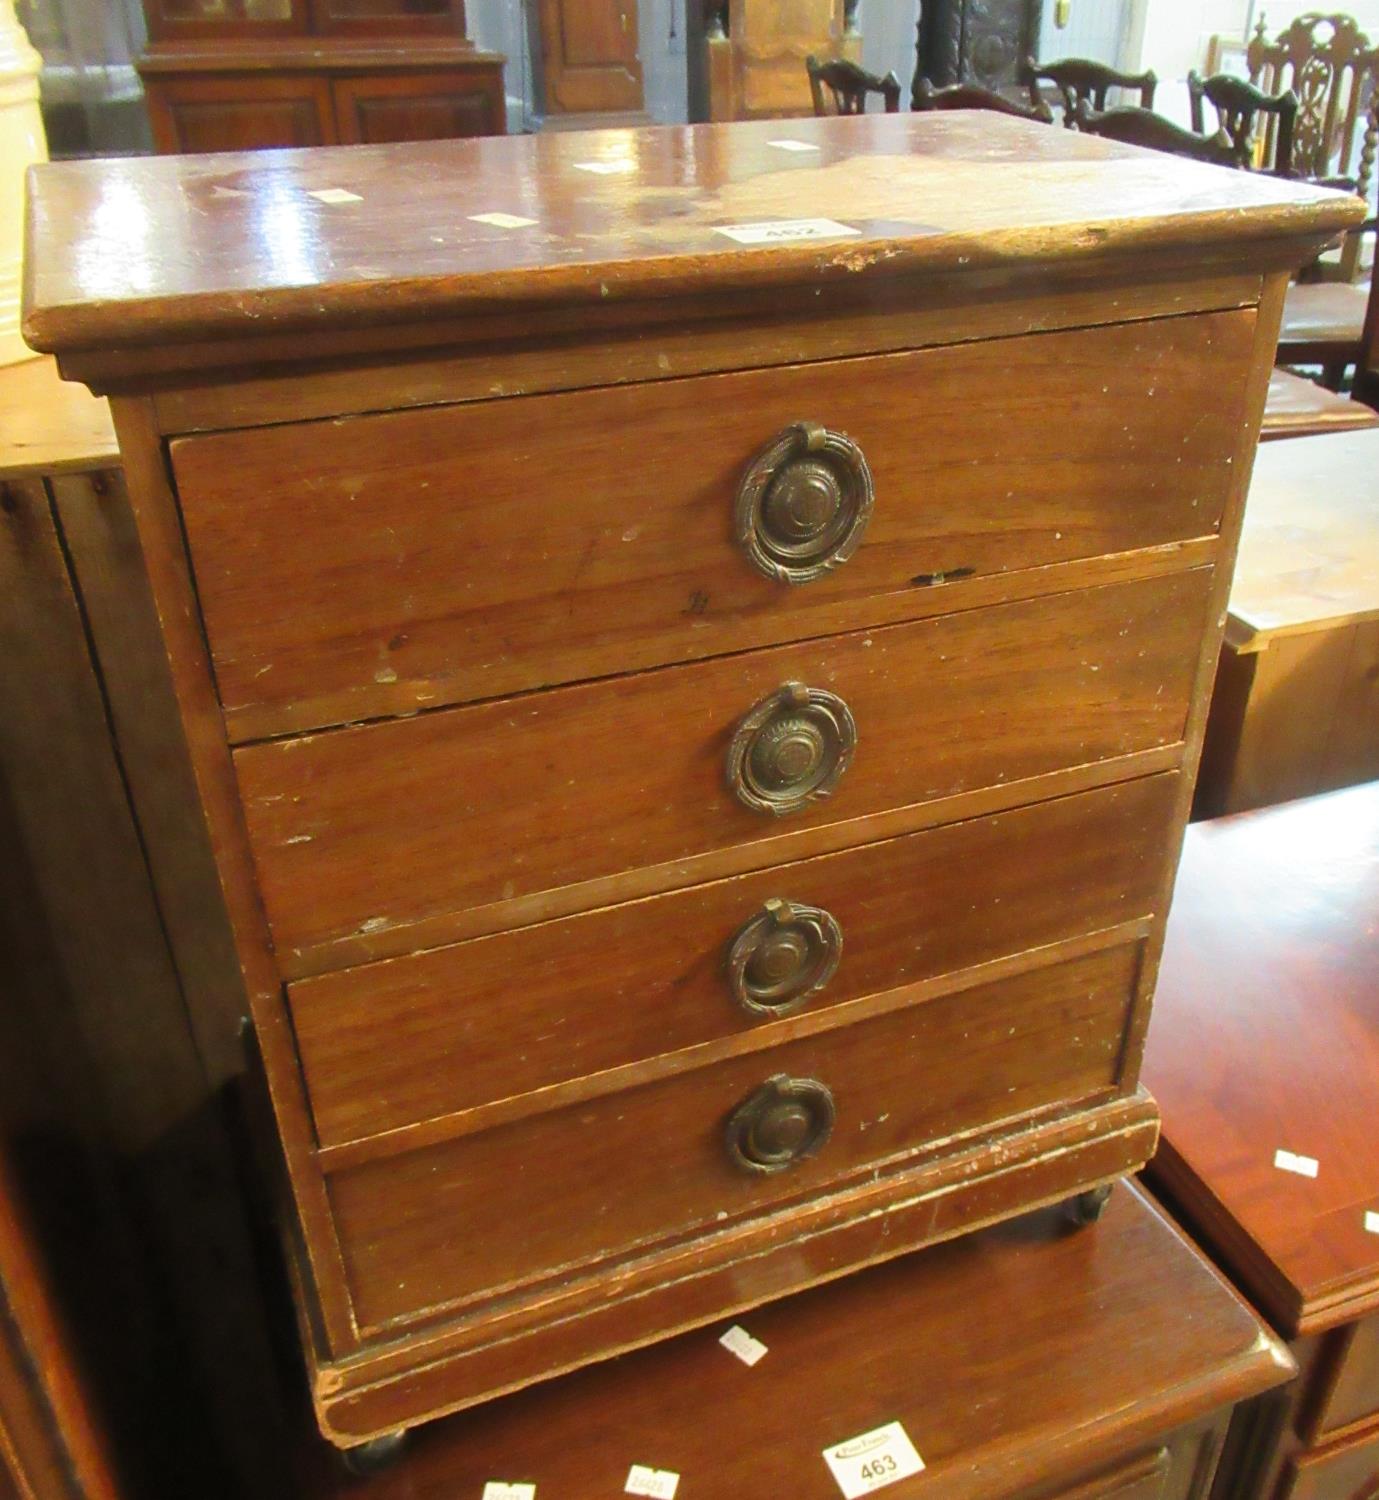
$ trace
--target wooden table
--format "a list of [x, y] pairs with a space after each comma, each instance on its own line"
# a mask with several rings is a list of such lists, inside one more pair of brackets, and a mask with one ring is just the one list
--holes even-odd
[[[1145, 1075], [1164, 1112], [1164, 1138], [1149, 1173], [1293, 1348], [1303, 1372], [1219, 1494], [1226, 1500], [1256, 1495], [1300, 1500], [1371, 1495], [1359, 1480], [1379, 1481], [1379, 1258], [1379, 1173], [1379, 783], [1189, 828], [1177, 885], [1146, 1055]], [[1301, 1171], [1275, 1165], [1279, 1150], [1304, 1158]]]
[[1283, 1350], [1138, 1186], [1119, 1187], [1099, 1224], [1078, 1232], [1048, 1211], [941, 1245], [745, 1314], [739, 1324], [768, 1351], [750, 1368], [718, 1344], [725, 1322], [419, 1429], [395, 1465], [363, 1481], [341, 1481], [320, 1449], [302, 1493], [319, 1500], [478, 1500], [490, 1480], [535, 1484], [536, 1499], [581, 1500], [621, 1494], [632, 1463], [677, 1473], [679, 1500], [752, 1496], [836, 1500], [840, 1492], [821, 1457], [824, 1448], [899, 1421], [927, 1468], [884, 1488], [887, 1498], [1133, 1500], [1206, 1495], [1231, 1407], [1286, 1380], [1292, 1366]]
[[1353, 784], [1379, 774], [1379, 431], [1363, 431], [1267, 444], [1257, 452], [1221, 659], [1204, 748], [1194, 813], [1210, 817]]
[[1379, 413], [1363, 402], [1340, 394], [1304, 377], [1278, 367], [1271, 373], [1260, 435], [1260, 442], [1379, 427]]

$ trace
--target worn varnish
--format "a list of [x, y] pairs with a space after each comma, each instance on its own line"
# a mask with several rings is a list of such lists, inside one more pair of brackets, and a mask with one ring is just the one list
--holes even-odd
[[[1108, 1181], [1150, 1156], [1158, 1117], [1137, 1079], [1177, 842], [1184, 822], [1287, 270], [1357, 218], [1358, 204], [1322, 190], [1188, 164], [1005, 118], [954, 115], [790, 122], [805, 151], [780, 151], [780, 123], [49, 169], [35, 177], [28, 333], [111, 399], [207, 828], [237, 945], [273, 1115], [317, 1414], [334, 1442], [352, 1444]], [[1117, 1472], [1119, 1493], [1153, 1492], [1174, 1461], [1151, 1451]], [[150, 836], [150, 865], [170, 893], [187, 856]]]

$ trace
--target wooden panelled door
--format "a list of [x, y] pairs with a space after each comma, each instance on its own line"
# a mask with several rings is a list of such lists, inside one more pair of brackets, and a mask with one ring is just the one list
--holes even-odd
[[637, 0], [536, 0], [544, 114], [640, 112], [644, 105], [643, 78], [638, 52]]

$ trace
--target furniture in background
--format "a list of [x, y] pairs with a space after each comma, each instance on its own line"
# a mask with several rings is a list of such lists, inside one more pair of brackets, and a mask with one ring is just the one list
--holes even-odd
[[1379, 471], [1379, 432], [1363, 431], [1264, 444], [1255, 461], [1220, 665], [1211, 708], [1197, 793], [1196, 815], [1209, 817], [1286, 800], [1379, 776], [1379, 516], [1374, 501], [1374, 474]]
[[1260, 437], [1261, 442], [1297, 437], [1358, 430], [1379, 426], [1379, 412], [1363, 401], [1344, 396], [1302, 376], [1281, 368], [1275, 368], [1271, 375]]
[[507, 129], [502, 56], [477, 51], [465, 38], [462, 0], [144, 0], [150, 46], [138, 63], [156, 147], [160, 152], [195, 152], [429, 139], [502, 133]]
[[[6, 958], [0, 1014], [0, 1131], [56, 1296], [62, 1302], [133, 1493], [288, 1499], [283, 1459], [289, 1422], [265, 1315], [256, 1246], [244, 1199], [245, 1162], [236, 1141], [233, 1083], [244, 1067], [239, 1031], [244, 997], [212, 862], [197, 864], [196, 797], [189, 767], [179, 760], [175, 700], [133, 528], [107, 402], [60, 378], [50, 358], [0, 369], [0, 950]], [[153, 880], [142, 843], [147, 832], [182, 847]]]
[[1042, 0], [927, 0], [919, 7], [914, 84], [926, 77], [938, 88], [957, 83], [973, 83], [998, 92], [1024, 97], [1023, 60], [1038, 54], [1043, 8]]
[[30, 166], [47, 158], [43, 124], [39, 107], [39, 77], [41, 61], [16, 16], [13, 0], [0, 0], [0, 367], [33, 357], [19, 334], [23, 251], [24, 175]]
[[1106, 111], [1110, 89], [1139, 90], [1139, 108], [1152, 110], [1158, 79], [1151, 69], [1138, 74], [1125, 73], [1106, 64], [1088, 59], [1070, 58], [1037, 64], [1032, 53], [1025, 57], [1023, 78], [1034, 101], [1044, 100], [1043, 83], [1051, 84], [1062, 107], [1063, 125], [1074, 129], [1083, 110]]
[[[1227, 74], [1199, 75], [1194, 69], [1188, 76], [1191, 126], [1198, 135], [1208, 135], [1203, 104], [1209, 101], [1216, 114], [1216, 135], [1231, 143], [1239, 167], [1271, 171], [1280, 176], [1293, 176], [1292, 141], [1298, 101], [1290, 89], [1278, 94], [1267, 94], [1246, 80]], [[1269, 122], [1261, 133], [1260, 120]], [[1262, 153], [1268, 148], [1271, 153], [1267, 158]]]
[[809, 56], [860, 64], [862, 37], [857, 25], [857, 0], [712, 0], [706, 5], [688, 0], [690, 119], [719, 121], [801, 115], [809, 111], [812, 99], [804, 62]]
[[643, 72], [639, 52], [637, 0], [525, 0], [537, 117], [541, 129], [576, 129], [647, 124]]
[[814, 114], [818, 116], [857, 114], [865, 113], [867, 96], [872, 93], [882, 96], [885, 112], [896, 113], [899, 109], [901, 85], [893, 71], [883, 77], [869, 73], [856, 64], [841, 58], [822, 62], [811, 55], [806, 61]]
[[437, 1423], [385, 1474], [348, 1484], [308, 1459], [299, 1492], [306, 1500], [425, 1500], [478, 1495], [491, 1480], [535, 1484], [535, 1496], [587, 1497], [622, 1493], [632, 1463], [675, 1473], [680, 1495], [796, 1497], [817, 1500], [840, 1494], [823, 1458], [824, 1449], [898, 1422], [925, 1465], [919, 1480], [884, 1487], [884, 1494], [1043, 1500], [1205, 1500], [1232, 1409], [1277, 1387], [1294, 1369], [1283, 1348], [1138, 1185], [1118, 1190], [1097, 1227], [1078, 1234], [1047, 1210], [743, 1314], [739, 1326], [765, 1350], [749, 1369], [718, 1341], [728, 1321]]
[[[1246, 51], [1250, 81], [1266, 93], [1292, 92], [1299, 102], [1293, 127], [1292, 168], [1296, 176], [1316, 179], [1351, 178], [1359, 196], [1368, 200], [1379, 133], [1379, 53], [1349, 15], [1309, 12], [1296, 18], [1270, 42], [1263, 13]], [[1337, 272], [1342, 280], [1353, 280], [1359, 267], [1359, 242], [1353, 235], [1345, 242]], [[1265, 159], [1276, 159], [1273, 121], [1265, 139]]]
[[[1204, 1246], [1292, 1346], [1302, 1377], [1233, 1430], [1214, 1493], [1224, 1500], [1361, 1500], [1379, 1485], [1379, 1146], [1374, 1127], [1379, 1106], [1379, 787], [1373, 784], [1189, 827], [1174, 897], [1144, 1071], [1163, 1112], [1163, 1138], [1149, 1177]], [[1339, 440], [1301, 439], [1274, 452]]]
[[[1030, 127], [1002, 116], [875, 115], [791, 124], [806, 152], [781, 152], [772, 122], [626, 133], [628, 170], [604, 182], [538, 137], [289, 156], [207, 214], [187, 211], [213, 189], [195, 161], [53, 164], [35, 175], [31, 341], [61, 351], [66, 374], [108, 390], [251, 1005], [290, 1188], [286, 1222], [322, 1427], [348, 1446], [1052, 1199], [1089, 1194], [1145, 1160], [1158, 1122], [1136, 1078], [1164, 900], [1188, 804], [1247, 474], [1264, 402], [1286, 271], [1355, 220], [1357, 204], [1265, 177], [1159, 168], [1150, 207], [1122, 156], [1046, 130], [1040, 159], [1078, 163], [1055, 200], [1025, 173]], [[362, 207], [312, 218], [321, 276], [294, 280], [296, 245], [260, 231], [268, 201], [354, 185]], [[837, 241], [749, 254], [704, 234], [727, 215], [824, 225]], [[540, 239], [479, 220], [522, 182], [539, 184]], [[114, 172], [145, 215], [114, 227], [105, 211]], [[976, 526], [994, 467], [1001, 476], [1000, 525]], [[145, 828], [156, 881], [167, 852]]]
[[914, 81], [911, 105], [915, 111], [953, 110], [989, 110], [1047, 124], [1052, 122], [1052, 113], [1041, 99], [1030, 105], [975, 84], [954, 84], [938, 89], [925, 77]]
[[[1362, 399], [1374, 393], [1374, 371], [1379, 362], [1379, 306], [1374, 277], [1367, 283], [1331, 280], [1297, 282], [1291, 286], [1285, 304], [1277, 358], [1282, 365], [1320, 365], [1324, 384], [1339, 391], [1349, 371], [1355, 369], [1356, 392]], [[1375, 220], [1364, 225], [1365, 232], [1374, 232]], [[1358, 245], [1360, 235], [1351, 236]]]
[[1239, 161], [1234, 147], [1216, 138], [1203, 136], [1182, 127], [1151, 110], [1136, 106], [1119, 106], [1099, 113], [1083, 103], [1076, 116], [1076, 128], [1086, 133], [1223, 167], [1239, 167]]

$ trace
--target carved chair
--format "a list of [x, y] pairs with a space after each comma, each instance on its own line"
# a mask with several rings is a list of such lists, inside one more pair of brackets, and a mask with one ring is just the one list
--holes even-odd
[[1106, 110], [1108, 91], [1113, 87], [1139, 90], [1141, 108], [1148, 110], [1153, 106], [1157, 77], [1151, 69], [1139, 74], [1123, 73], [1105, 64], [1088, 59], [1070, 58], [1039, 64], [1032, 58], [1026, 58], [1023, 73], [1033, 101], [1044, 103], [1041, 84], [1046, 82], [1053, 85], [1062, 101], [1064, 126], [1076, 127], [1078, 112], [1083, 106], [1100, 112]]
[[1122, 106], [1099, 113], [1083, 102], [1075, 113], [1076, 128], [1108, 139], [1161, 151], [1221, 166], [1236, 167], [1240, 165], [1234, 148], [1221, 140], [1203, 136], [1185, 129], [1151, 110], [1137, 106]]
[[1227, 139], [1237, 156], [1239, 165], [1246, 168], [1255, 167], [1261, 119], [1269, 122], [1263, 145], [1272, 152], [1260, 164], [1262, 169], [1282, 177], [1292, 176], [1292, 145], [1297, 99], [1290, 89], [1276, 95], [1267, 94], [1248, 82], [1229, 74], [1218, 74], [1205, 78], [1193, 71], [1188, 74], [1192, 129], [1200, 135], [1206, 135], [1204, 101], [1211, 103], [1217, 115], [1217, 138]]
[[1028, 106], [979, 85], [960, 83], [937, 89], [928, 78], [916, 77], [912, 97], [912, 108], [917, 111], [971, 109], [988, 110], [1012, 115], [1046, 124], [1052, 124], [1052, 112], [1041, 99]]
[[[1283, 365], [1321, 365], [1323, 386], [1339, 391], [1351, 366], [1355, 367], [1354, 395], [1371, 405], [1379, 406], [1379, 307], [1373, 276], [1367, 285], [1334, 280], [1290, 285], [1285, 301], [1276, 362]], [[1375, 231], [1377, 221], [1372, 219], [1362, 225], [1355, 238]]]
[[[1368, 197], [1379, 139], [1379, 51], [1348, 15], [1311, 12], [1298, 17], [1272, 41], [1268, 40], [1263, 16], [1246, 50], [1250, 81], [1266, 92], [1293, 91], [1298, 101], [1292, 144], [1293, 175], [1316, 180], [1348, 179], [1361, 196]], [[1342, 254], [1341, 275], [1352, 280], [1358, 267], [1360, 236], [1349, 236]], [[1266, 136], [1266, 150], [1275, 155], [1272, 139]]]
[[885, 112], [898, 114], [901, 88], [899, 79], [893, 71], [881, 76], [870, 73], [848, 59], [834, 59], [821, 62], [813, 55], [806, 59], [815, 115], [852, 115], [865, 113], [867, 96], [875, 92], [883, 95]]

